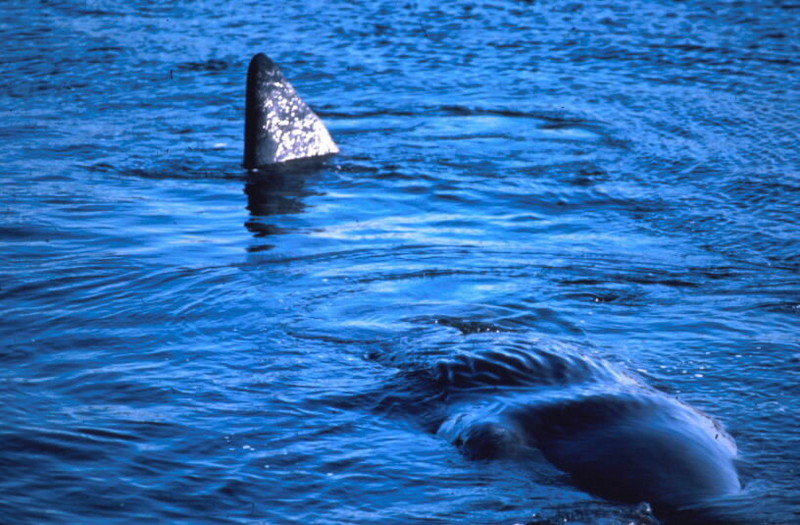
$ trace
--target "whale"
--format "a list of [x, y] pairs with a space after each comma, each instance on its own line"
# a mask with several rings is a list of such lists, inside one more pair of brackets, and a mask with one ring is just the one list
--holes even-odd
[[549, 342], [507, 341], [476, 333], [477, 340], [469, 343], [470, 349], [436, 361], [424, 375], [427, 390], [435, 392], [445, 407], [431, 431], [453, 443], [466, 458], [477, 460], [523, 457], [525, 449], [534, 449], [553, 466], [567, 474], [577, 488], [607, 500], [632, 504], [647, 503], [660, 522], [677, 524], [752, 523], [752, 517], [741, 517], [742, 511], [735, 498], [743, 491], [736, 465], [738, 452], [735, 442], [718, 421], [703, 412], [652, 387], [626, 371], [568, 345]]
[[[607, 353], [586, 343], [571, 342], [519, 331], [510, 332], [483, 322], [443, 318], [434, 320], [435, 328], [416, 330], [414, 336], [375, 344], [366, 357], [397, 371], [381, 390], [359, 398], [385, 417], [406, 419], [439, 439], [449, 441], [467, 462], [501, 461], [505, 468], [521, 468], [546, 484], [563, 483], [606, 501], [650, 510], [646, 522], [674, 525], [751, 525], [765, 522], [740, 479], [737, 443], [717, 419], [673, 395], [653, 387], [637, 374], [612, 361]], [[553, 477], [559, 470], [563, 477]]]
[[248, 69], [246, 87], [244, 145], [243, 167], [248, 170], [269, 170], [320, 162], [338, 153], [339, 149], [322, 121], [299, 95], [274, 62], [262, 52], [252, 56]]
[[[737, 468], [737, 448], [733, 439], [716, 419], [676, 398], [648, 385], [645, 381], [607, 361], [563, 343], [498, 338], [496, 328], [478, 322], [466, 323], [443, 319], [436, 324], [458, 329], [464, 339], [448, 343], [457, 350], [445, 357], [436, 354], [432, 363], [418, 357], [408, 360], [371, 356], [399, 369], [406, 384], [393, 384], [394, 394], [377, 396], [379, 408], [403, 411], [421, 417], [423, 427], [453, 444], [467, 459], [480, 461], [506, 458], [523, 460], [535, 451], [555, 468], [567, 474], [576, 487], [606, 500], [635, 504], [648, 503], [660, 521], [677, 525], [755, 523], [751, 516], [744, 517], [736, 498], [743, 491]], [[244, 168], [271, 172], [281, 185], [296, 180], [282, 175], [284, 168], [318, 163], [340, 152], [323, 122], [300, 97], [273, 61], [261, 52], [253, 57], [248, 68], [245, 117]], [[274, 191], [262, 185], [248, 187], [254, 214], [267, 215], [279, 207], [262, 205]]]

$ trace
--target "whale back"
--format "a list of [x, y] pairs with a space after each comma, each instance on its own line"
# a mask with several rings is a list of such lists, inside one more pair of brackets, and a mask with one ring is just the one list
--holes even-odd
[[734, 496], [742, 490], [735, 463], [737, 453], [734, 441], [717, 422], [700, 411], [651, 387], [607, 362], [565, 345], [516, 345], [506, 344], [456, 354], [437, 361], [433, 377], [451, 405], [449, 413], [438, 428], [437, 434], [451, 441], [470, 459], [488, 459], [514, 455], [522, 447], [535, 447], [554, 466], [570, 475], [577, 486], [593, 494], [612, 500], [634, 503], [648, 501], [660, 517], [677, 516], [676, 524], [701, 517], [712, 523], [718, 518], [726, 522], [736, 511], [725, 507], [722, 498]]
[[309, 159], [323, 159], [340, 151], [321, 120], [302, 99], [281, 72], [275, 63], [261, 52], [252, 58], [248, 71], [246, 99], [244, 163], [246, 169], [280, 166], [287, 163]]

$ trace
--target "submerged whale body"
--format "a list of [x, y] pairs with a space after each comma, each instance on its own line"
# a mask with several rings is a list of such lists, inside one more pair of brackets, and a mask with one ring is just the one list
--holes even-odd
[[321, 160], [340, 152], [321, 120], [300, 97], [273, 61], [260, 52], [252, 58], [248, 70], [246, 95], [244, 167], [250, 169], [278, 167], [305, 161]]
[[609, 500], [632, 503], [648, 502], [660, 519], [676, 523], [733, 523], [738, 519], [720, 510], [719, 499], [740, 493], [741, 487], [735, 465], [736, 447], [731, 437], [713, 420], [701, 412], [634, 379], [601, 360], [593, 359], [563, 347], [557, 351], [514, 346], [467, 353], [437, 362], [431, 378], [448, 405], [447, 416], [440, 424], [437, 433], [450, 440], [470, 459], [490, 459], [512, 455], [524, 447], [536, 448], [554, 466], [570, 475], [579, 488]]

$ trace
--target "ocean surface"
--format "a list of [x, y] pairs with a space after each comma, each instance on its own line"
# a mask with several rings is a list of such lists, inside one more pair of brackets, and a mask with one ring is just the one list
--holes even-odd
[[[405, 377], [428, 357], [453, 355], [476, 337], [489, 348], [529, 340], [545, 347], [579, 349], [716, 418], [737, 441], [742, 498], [755, 523], [800, 523], [800, 4], [791, 0], [471, 1], [193, 1], [3, 1], [0, 29], [0, 523], [609, 524], [656, 523], [647, 507], [606, 501], [575, 488], [568, 477], [542, 461], [471, 461], [431, 428]], [[258, 51], [269, 55], [326, 123], [343, 152], [317, 170], [271, 177], [248, 175], [241, 167], [245, 77], [248, 61]]]

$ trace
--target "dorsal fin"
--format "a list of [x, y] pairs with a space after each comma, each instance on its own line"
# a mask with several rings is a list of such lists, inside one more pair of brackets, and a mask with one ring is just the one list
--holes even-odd
[[250, 63], [247, 81], [245, 129], [244, 167], [248, 169], [277, 165], [291, 161], [313, 158], [322, 158], [338, 153], [338, 148], [320, 119], [299, 96], [274, 62], [261, 52], [254, 56]]

